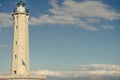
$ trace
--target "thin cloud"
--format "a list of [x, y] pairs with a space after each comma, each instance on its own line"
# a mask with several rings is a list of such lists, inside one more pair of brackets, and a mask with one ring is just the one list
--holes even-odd
[[[70, 25], [75, 25], [86, 30], [94, 31], [98, 31], [100, 29], [92, 24], [95, 24], [100, 25], [101, 27], [102, 20], [111, 21], [120, 19], [120, 13], [115, 12], [110, 6], [99, 1], [86, 1], [86, 0], [82, 2], [78, 2], [73, 0], [64, 0], [62, 4], [60, 6], [57, 2], [57, 0], [51, 0], [50, 3], [52, 7], [49, 11], [51, 14], [52, 15], [48, 14], [45, 14], [41, 16], [38, 17], [40, 18], [32, 17], [31, 16], [30, 23], [32, 25], [49, 24], [53, 24]], [[107, 29], [104, 27], [103, 25], [103, 29]]]
[[82, 71], [120, 71], [120, 65], [116, 65], [106, 64], [108, 65], [104, 64], [91, 64], [89, 65], [84, 65], [78, 68], [77, 70]]
[[[115, 12], [115, 10], [111, 7], [109, 5], [105, 4], [100, 1], [95, 1], [85, 0], [81, 2], [79, 2], [72, 0], [64, 0], [61, 4], [60, 6], [57, 2], [57, 0], [51, 0], [50, 3], [52, 7], [48, 10], [50, 13], [51, 14], [46, 14], [42, 15], [37, 18], [35, 17], [31, 17], [30, 20], [30, 25], [35, 25], [33, 26], [44, 24], [50, 24], [55, 25], [53, 24], [66, 25], [72, 25], [82, 28], [86, 30], [95, 31], [99, 31], [101, 28], [102, 26], [102, 29], [111, 30], [115, 29], [114, 25], [108, 23], [115, 20], [119, 20], [120, 18], [120, 14], [119, 12]], [[13, 25], [13, 21], [11, 15], [12, 14], [4, 13], [0, 13], [0, 28], [5, 27], [9, 27]], [[103, 20], [107, 21], [107, 23], [103, 22], [102, 24]], [[99, 26], [94, 26], [97, 25]]]
[[116, 28], [111, 25], [104, 25], [101, 27], [107, 30], [112, 30]]
[[12, 26], [12, 22], [13, 23], [11, 15], [6, 13], [0, 13], [0, 28], [4, 27], [8, 27]]
[[90, 65], [84, 65], [80, 67], [80, 68], [73, 71], [56, 71], [44, 70], [40, 70], [32, 72], [32, 73], [40, 75], [52, 76], [56, 77], [54, 76], [61, 77], [76, 77], [87, 76], [85, 77], [89, 76], [93, 76], [94, 78], [94, 75], [98, 76], [102, 75], [100, 76], [105, 76], [109, 75], [114, 76], [119, 76], [120, 78], [120, 65], [112, 65], [98, 64], [92, 64]]

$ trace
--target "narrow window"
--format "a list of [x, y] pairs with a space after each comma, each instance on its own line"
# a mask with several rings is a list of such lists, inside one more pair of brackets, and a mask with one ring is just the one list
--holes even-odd
[[16, 16], [17, 21], [18, 20], [18, 16]]
[[15, 60], [17, 57], [17, 55], [15, 55]]
[[18, 30], [18, 26], [16, 26], [16, 30]]
[[15, 42], [17, 46], [17, 41], [15, 41]]
[[15, 75], [17, 73], [15, 69], [14, 72]]

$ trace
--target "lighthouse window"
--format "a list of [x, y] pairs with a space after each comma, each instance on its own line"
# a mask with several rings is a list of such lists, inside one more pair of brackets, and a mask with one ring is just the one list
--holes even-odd
[[21, 6], [24, 7], [24, 5]]
[[15, 55], [15, 60], [17, 57], [17, 55]]
[[18, 26], [16, 26], [16, 30], [18, 30]]
[[17, 46], [17, 41], [15, 41], [15, 42]]
[[16, 74], [17, 73], [15, 69], [14, 74]]
[[17, 21], [18, 20], [18, 16], [16, 16]]

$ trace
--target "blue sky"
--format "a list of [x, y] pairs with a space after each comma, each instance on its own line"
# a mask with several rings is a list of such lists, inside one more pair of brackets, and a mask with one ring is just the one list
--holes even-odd
[[[93, 64], [115, 64], [120, 65], [119, 59], [120, 57], [120, 26], [119, 28], [120, 22], [120, 1], [118, 0], [36, 0], [38, 1], [32, 0], [22, 0], [27, 3], [27, 7], [30, 11], [29, 28], [29, 32], [30, 52], [31, 70], [43, 69], [56, 70], [63, 70], [63, 71], [71, 69], [78, 67], [82, 65]], [[0, 71], [5, 72], [9, 72], [10, 68], [12, 48], [13, 27], [11, 13], [12, 15], [13, 8], [15, 8], [15, 4], [20, 0], [0, 0]]]

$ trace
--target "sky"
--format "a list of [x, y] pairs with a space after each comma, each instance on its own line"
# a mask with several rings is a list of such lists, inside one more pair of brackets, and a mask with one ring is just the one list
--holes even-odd
[[[107, 64], [116, 65], [120, 65], [120, 35], [119, 37], [120, 31], [120, 0], [22, 0], [27, 3], [27, 4], [26, 8], [29, 9], [30, 14], [29, 23], [29, 34], [30, 62], [30, 66], [31, 70], [45, 69], [52, 70], [56, 70], [65, 71], [80, 67], [81, 65], [96, 64], [104, 64], [109, 65]], [[3, 72], [9, 72], [10, 70], [12, 49], [13, 27], [13, 21], [12, 17], [13, 9], [16, 8], [16, 3], [20, 0], [0, 0], [0, 71]]]

